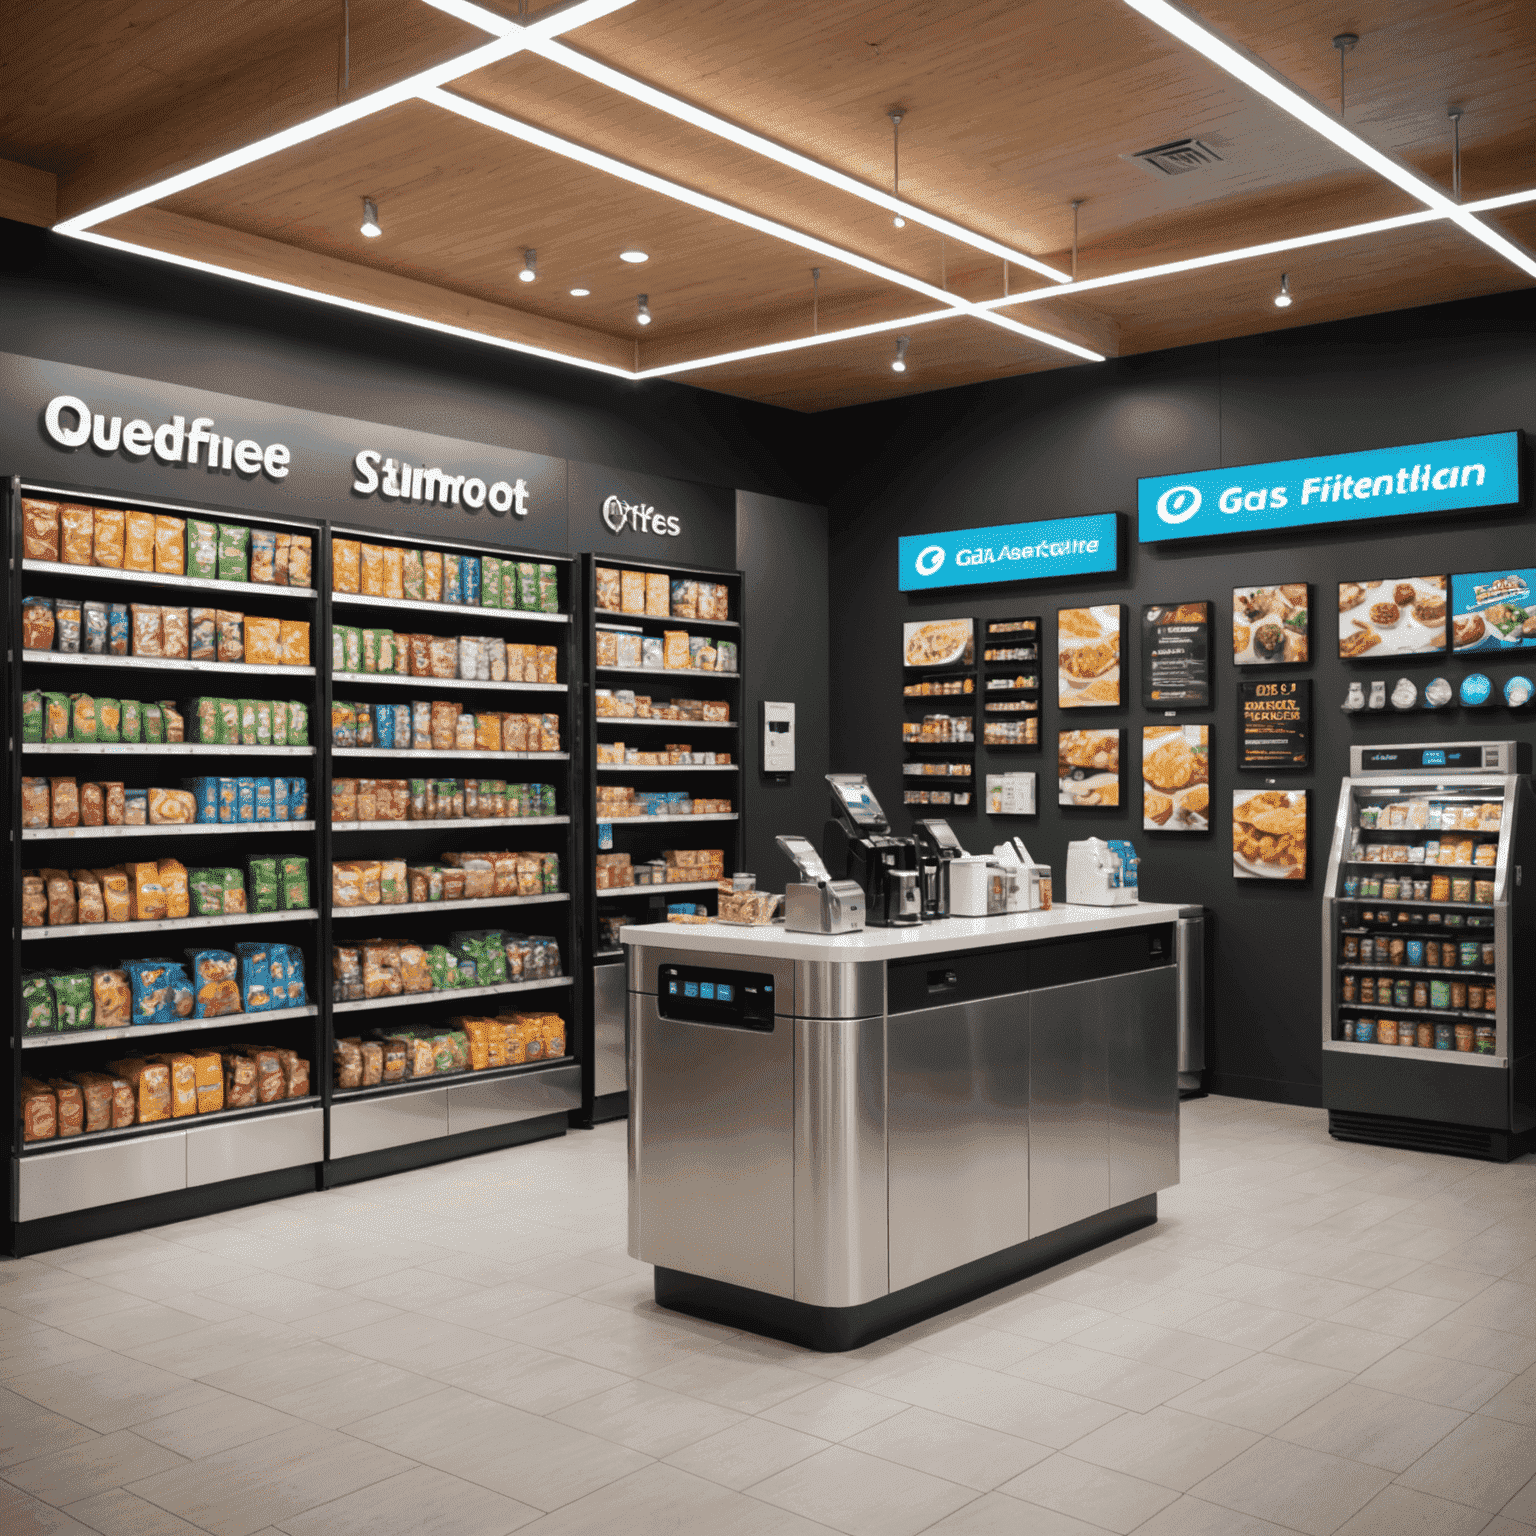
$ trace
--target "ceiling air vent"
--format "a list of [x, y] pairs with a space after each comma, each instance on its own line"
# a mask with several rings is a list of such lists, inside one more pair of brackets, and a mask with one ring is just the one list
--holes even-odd
[[1174, 177], [1223, 163], [1223, 156], [1206, 143], [1194, 138], [1185, 138], [1131, 154], [1127, 158], [1159, 177]]

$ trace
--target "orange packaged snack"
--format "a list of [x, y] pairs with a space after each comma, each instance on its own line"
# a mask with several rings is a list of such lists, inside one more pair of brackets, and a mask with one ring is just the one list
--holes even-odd
[[48, 1087], [53, 1090], [57, 1106], [57, 1128], [59, 1137], [78, 1135], [84, 1130], [85, 1111], [82, 1090], [78, 1084], [68, 1079], [54, 1078], [48, 1080]]
[[476, 749], [483, 751], [502, 751], [501, 738], [501, 715], [493, 713], [482, 713], [476, 716]]
[[430, 602], [442, 602], [443, 565], [443, 556], [441, 551], [428, 549], [423, 552], [424, 580], [424, 600]]
[[171, 1115], [171, 1094], [170, 1069], [161, 1062], [150, 1061], [143, 1058], [132, 1057], [108, 1063], [109, 1069], [132, 1085], [137, 1097], [137, 1123], [149, 1123], [169, 1119]]
[[155, 540], [155, 519], [153, 513], [129, 511], [125, 515], [125, 544], [123, 569], [141, 572], [152, 572], [154, 568]]
[[60, 507], [57, 503], [23, 497], [24, 560], [59, 562]]
[[189, 882], [187, 868], [176, 859], [166, 858], [158, 861], [158, 870], [166, 901], [166, 916], [171, 919], [187, 918], [190, 914]]
[[163, 624], [161, 608], [157, 605], [131, 604], [130, 608], [132, 631], [132, 655], [158, 657], [163, 655]]
[[404, 551], [400, 546], [385, 546], [383, 550], [383, 596], [403, 599], [405, 594], [403, 581]]
[[243, 642], [244, 660], [247, 665], [259, 665], [274, 666], [281, 664], [281, 622], [274, 618], [247, 616], [244, 622]]
[[625, 614], [642, 615], [646, 614], [646, 573], [640, 571], [624, 570], [621, 573], [621, 609]]
[[194, 1059], [190, 1054], [182, 1052], [169, 1052], [155, 1055], [149, 1060], [166, 1066], [170, 1075], [170, 1102], [172, 1119], [196, 1114], [198, 1110], [198, 1094]]
[[162, 645], [161, 654], [168, 659], [190, 659], [190, 642], [189, 609], [164, 607], [161, 609]]
[[60, 549], [62, 560], [66, 564], [91, 566], [94, 559], [94, 509], [84, 505], [65, 503], [60, 505]]
[[305, 621], [280, 620], [279, 631], [280, 663], [289, 666], [306, 666], [310, 665], [309, 623]]
[[154, 520], [154, 563], [156, 572], [162, 574], [185, 575], [185, 520], [168, 515], [156, 514]]
[[222, 1059], [217, 1051], [204, 1051], [193, 1055], [194, 1074], [197, 1099], [197, 1111], [204, 1114], [218, 1111], [224, 1108]]
[[[360, 592], [360, 574], [361, 546], [358, 541], [338, 538], [332, 540], [332, 590], [339, 593], [356, 594]], [[290, 564], [292, 558], [290, 548]]]
[[645, 611], [648, 617], [670, 617], [670, 579], [666, 573], [647, 572], [645, 576], [646, 584]]
[[367, 596], [384, 597], [384, 551], [381, 546], [365, 543], [359, 545], [360, 553], [360, 593]]
[[167, 917], [167, 900], [165, 891], [160, 879], [158, 863], [150, 862], [127, 863], [129, 906], [129, 921], [161, 920]]
[[30, 1142], [54, 1139], [58, 1132], [57, 1100], [47, 1084], [34, 1079], [23, 1078], [21, 1088], [21, 1110], [24, 1142]]
[[126, 525], [125, 514], [122, 509], [110, 508], [96, 508], [94, 522], [94, 562], [97, 567], [121, 569], [124, 561]]

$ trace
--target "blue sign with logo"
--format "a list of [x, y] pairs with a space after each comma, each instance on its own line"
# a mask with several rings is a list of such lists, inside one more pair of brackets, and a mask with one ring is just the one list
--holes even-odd
[[1116, 572], [1119, 566], [1119, 517], [1114, 512], [902, 537], [899, 541], [899, 588], [903, 591], [940, 589], [968, 585], [1037, 580], [1080, 574]]
[[1138, 536], [1141, 543], [1205, 538], [1250, 532], [1518, 505], [1521, 501], [1519, 432], [1508, 432], [1399, 447], [1145, 478], [1138, 481]]

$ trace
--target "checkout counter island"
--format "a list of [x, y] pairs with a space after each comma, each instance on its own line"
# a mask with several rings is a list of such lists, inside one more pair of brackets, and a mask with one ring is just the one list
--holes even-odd
[[1155, 1222], [1157, 1192], [1179, 1182], [1178, 977], [1174, 931], [1184, 907], [1138, 903], [1109, 908], [1079, 906], [827, 935], [715, 923], [626, 926], [629, 1088], [629, 1253], [652, 1266], [660, 1305], [827, 1352], [851, 1349]]

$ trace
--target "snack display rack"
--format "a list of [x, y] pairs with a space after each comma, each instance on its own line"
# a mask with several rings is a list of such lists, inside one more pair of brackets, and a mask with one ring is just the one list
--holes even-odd
[[1525, 1018], [1532, 985], [1529, 945], [1514, 942], [1525, 923], [1518, 871], [1536, 854], [1536, 810], [1529, 778], [1516, 771], [1522, 750], [1514, 743], [1444, 743], [1352, 748], [1351, 774], [1341, 786], [1323, 906], [1323, 1093], [1334, 1137], [1507, 1160], [1536, 1123], [1536, 1095], [1528, 1075], [1536, 1042]]
[[[581, 575], [588, 657], [583, 702], [588, 850], [584, 860], [585, 928], [591, 965], [584, 967], [582, 1124], [625, 1116], [627, 1109], [624, 1033], [625, 989], [616, 929], [625, 923], [662, 921], [673, 904], [717, 912], [718, 881], [686, 878], [686, 868], [667, 864], [667, 881], [598, 887], [595, 869], [599, 855], [629, 855], [633, 867], [657, 869], [668, 850], [720, 849], [727, 879], [741, 866], [742, 716], [745, 623], [742, 573], [592, 554], [582, 556]], [[599, 631], [630, 637], [623, 644], [665, 657], [665, 634], [683, 631], [715, 650], [722, 640], [736, 647], [735, 670], [707, 670], [696, 667], [600, 664]], [[601, 791], [632, 785], [643, 795], [670, 793], [730, 802], [730, 812], [601, 816]], [[729, 719], [677, 719], [598, 713], [598, 691], [649, 698], [657, 710], [681, 699], [707, 701], [715, 713], [725, 704]], [[723, 589], [727, 615], [706, 617], [671, 612], [673, 583], [702, 583]], [[651, 612], [633, 612], [635, 604], [611, 603], [612, 578], [599, 579], [599, 571], [639, 574], [653, 579]], [[688, 746], [688, 761], [599, 761], [619, 741], [629, 754], [667, 756], [669, 746]], [[658, 612], [661, 583], [666, 583], [668, 612]], [[701, 760], [728, 753], [729, 763]]]
[[[561, 1132], [580, 1099], [581, 942], [577, 895], [590, 887], [581, 817], [588, 803], [575, 782], [581, 722], [571, 704], [581, 664], [572, 613], [578, 582], [573, 558], [196, 504], [131, 498], [81, 485], [35, 485], [10, 478], [4, 486], [11, 578], [7, 598], [12, 635], [22, 636], [21, 608], [27, 596], [207, 606], [301, 620], [309, 625], [309, 666], [273, 666], [16, 649], [6, 679], [10, 729], [3, 782], [13, 828], [9, 890], [13, 1027], [7, 1064], [12, 1190], [7, 1212], [11, 1252], [33, 1252]], [[301, 950], [307, 990], [303, 1006], [114, 1028], [27, 1034], [22, 1005], [22, 974], [64, 972], [265, 940]], [[308, 1095], [26, 1143], [21, 1118], [22, 1079], [63, 1080], [120, 1058], [248, 1045], [286, 1049], [309, 1063]], [[312, 584], [299, 588], [25, 559], [22, 497], [309, 535]], [[23, 926], [22, 870], [172, 858], [184, 865], [240, 866], [249, 855], [307, 858], [310, 903], [297, 910]], [[303, 746], [186, 742], [23, 741], [22, 695], [34, 691], [173, 697], [245, 693], [306, 704], [309, 740]], [[386, 1008], [390, 1027], [441, 1026], [455, 1013], [536, 1012], [564, 1017], [567, 1054], [555, 1059], [337, 1092], [332, 1068], [337, 1037], [369, 1033], [369, 1014]], [[62, 777], [171, 788], [202, 775], [304, 777], [307, 811], [296, 821], [49, 827], [23, 825], [22, 779]], [[488, 986], [333, 1003], [333, 947], [377, 936], [434, 945], [458, 930], [511, 929], [558, 943], [562, 975]], [[528, 561], [557, 569], [559, 613], [419, 602], [332, 591], [332, 537]], [[333, 860], [438, 859], [446, 851], [491, 848], [557, 855], [558, 892], [332, 909]], [[557, 648], [556, 682], [508, 682], [334, 671], [333, 628], [378, 620], [394, 628], [483, 635]], [[450, 699], [459, 709], [558, 715], [560, 751], [396, 750], [332, 746], [332, 703]], [[555, 804], [547, 815], [332, 823], [336, 775], [471, 777], [493, 765], [498, 780], [552, 785]]]
[[904, 807], [914, 819], [976, 814], [981, 793], [977, 764], [977, 724], [981, 684], [978, 666], [979, 654], [973, 633], [963, 657], [944, 666], [911, 665], [905, 647], [902, 656], [903, 724], [902, 795]]
[[[52, 598], [87, 614], [79, 652], [18, 646], [8, 669], [6, 787], [12, 827], [10, 880], [12, 1035], [9, 1056], [12, 1243], [27, 1250], [80, 1240], [155, 1220], [315, 1188], [315, 1169], [324, 1156], [324, 1020], [317, 994], [326, 984], [324, 925], [315, 892], [328, 841], [317, 808], [322, 790], [324, 681], [315, 660], [326, 644], [326, 545], [318, 523], [185, 503], [129, 498], [69, 485], [31, 485], [12, 478], [5, 487], [11, 582], [8, 594], [10, 633], [26, 643], [21, 611], [26, 598]], [[301, 1006], [117, 1027], [27, 1033], [22, 977], [34, 974], [80, 975], [100, 967], [264, 941], [269, 937], [303, 954], [306, 994]], [[31, 1142], [23, 1140], [23, 1078], [66, 1084], [73, 1074], [105, 1072], [111, 1059], [208, 1051], [248, 1044], [289, 1051], [310, 1064], [307, 1094], [189, 1114], [178, 1099], [176, 1116]], [[242, 866], [248, 857], [307, 858], [310, 901], [299, 909], [242, 912], [120, 921], [23, 924], [23, 870], [57, 867], [54, 878], [87, 874], [81, 867], [173, 860], [188, 868]], [[102, 509], [127, 519], [199, 520], [311, 541], [309, 583], [291, 586], [80, 563], [107, 552], [74, 536], [59, 543], [74, 559], [27, 559], [21, 498]], [[23, 780], [112, 781], [134, 788], [176, 789], [201, 775], [269, 777], [275, 770], [306, 782], [307, 809], [299, 819], [267, 822], [77, 825], [25, 825]], [[278, 665], [89, 653], [89, 603], [159, 605], [196, 619], [198, 605], [308, 624], [309, 665]], [[23, 741], [23, 696], [34, 692], [84, 696], [143, 695], [145, 704], [174, 699], [187, 741]], [[238, 693], [307, 707], [308, 744], [281, 747], [198, 742], [189, 697]], [[70, 733], [95, 716], [69, 705]], [[197, 969], [188, 959], [187, 972], [197, 996]]]
[[[1042, 723], [1042, 619], [1038, 614], [985, 621], [979, 641], [981, 672], [981, 745], [989, 752], [1041, 752]], [[988, 739], [990, 724], [996, 733], [1015, 725], [1022, 727], [1016, 734], [1028, 736], [1027, 722], [1033, 722], [1034, 741]], [[988, 711], [987, 704], [1019, 704], [1027, 707], [1016, 711]]]

